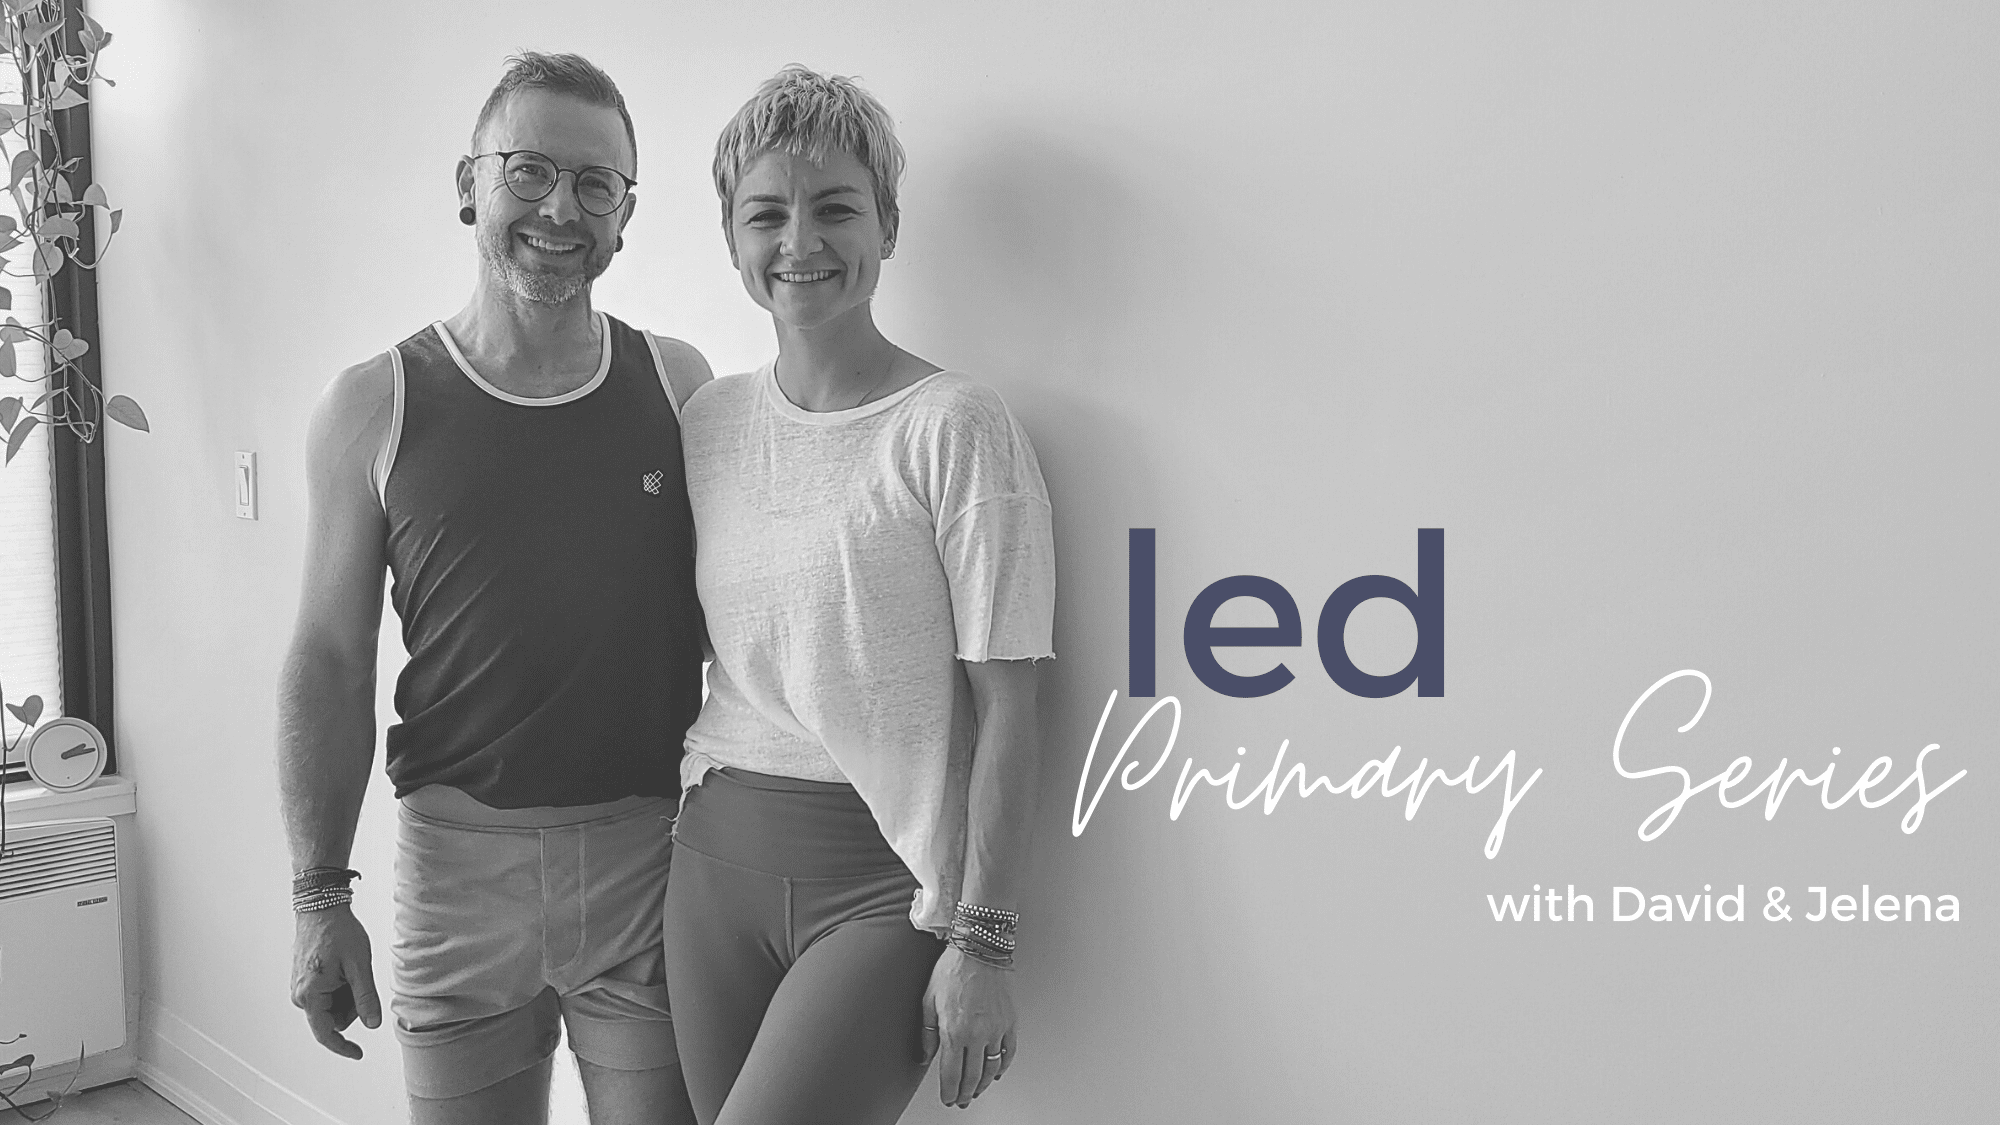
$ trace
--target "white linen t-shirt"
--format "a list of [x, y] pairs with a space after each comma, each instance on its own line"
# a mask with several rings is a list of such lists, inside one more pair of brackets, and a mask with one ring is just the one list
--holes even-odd
[[960, 890], [974, 719], [969, 683], [959, 662], [1052, 657], [1054, 566], [1049, 499], [1031, 444], [996, 392], [956, 372], [939, 372], [878, 401], [848, 410], [815, 414], [786, 399], [769, 364], [757, 371], [717, 379], [693, 394], [682, 415], [687, 477], [698, 539], [697, 584], [715, 654], [708, 677], [710, 695], [688, 736], [681, 777], [688, 788], [717, 766], [854, 785], [887, 840], [921, 884], [910, 917], [918, 927], [944, 932]]

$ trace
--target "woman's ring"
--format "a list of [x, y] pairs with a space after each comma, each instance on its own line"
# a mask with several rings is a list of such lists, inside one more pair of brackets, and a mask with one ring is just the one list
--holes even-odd
[[987, 1061], [997, 1061], [1003, 1057], [1005, 1051], [996, 1051], [994, 1052], [985, 1054], [984, 1057]]

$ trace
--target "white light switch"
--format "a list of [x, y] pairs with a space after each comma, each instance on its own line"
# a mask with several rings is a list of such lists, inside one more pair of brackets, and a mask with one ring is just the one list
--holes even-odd
[[235, 491], [235, 513], [238, 518], [257, 520], [257, 490], [256, 453], [249, 451], [236, 451], [235, 456], [234, 483]]

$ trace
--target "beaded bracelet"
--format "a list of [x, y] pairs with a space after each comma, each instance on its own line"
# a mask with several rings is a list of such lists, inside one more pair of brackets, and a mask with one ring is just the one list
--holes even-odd
[[350, 904], [353, 898], [350, 881], [361, 877], [360, 872], [349, 869], [322, 866], [309, 868], [294, 875], [292, 894], [293, 909], [298, 913], [316, 912]]
[[948, 943], [962, 952], [967, 957], [993, 968], [1011, 971], [1014, 967], [1012, 954], [996, 954], [983, 946], [962, 936], [955, 934], [948, 939]]
[[1014, 934], [1020, 916], [1015, 912], [961, 902], [955, 905], [947, 942], [967, 956], [995, 968], [1012, 969], [1016, 945]]

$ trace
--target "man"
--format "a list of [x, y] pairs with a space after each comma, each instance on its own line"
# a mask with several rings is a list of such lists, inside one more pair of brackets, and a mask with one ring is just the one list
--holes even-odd
[[385, 763], [402, 806], [396, 869], [395, 1018], [414, 1123], [544, 1123], [558, 1022], [567, 1025], [595, 1125], [692, 1121], [666, 1004], [658, 930], [682, 738], [700, 705], [701, 619], [693, 588], [693, 539], [679, 442], [678, 407], [710, 373], [692, 347], [635, 331], [591, 308], [590, 284], [608, 265], [635, 207], [636, 145], [629, 115], [611, 79], [580, 56], [527, 54], [514, 58], [477, 119], [472, 150], [456, 167], [461, 221], [474, 226], [481, 272], [463, 310], [333, 379], [313, 416], [308, 447], [310, 518], [300, 615], [281, 681], [279, 763], [297, 909], [293, 997], [320, 1043], [351, 1059], [362, 1050], [340, 1033], [354, 1020], [380, 1025], [368, 937], [350, 911], [348, 857], [373, 755], [374, 665], [385, 567], [410, 659], [398, 682]]

